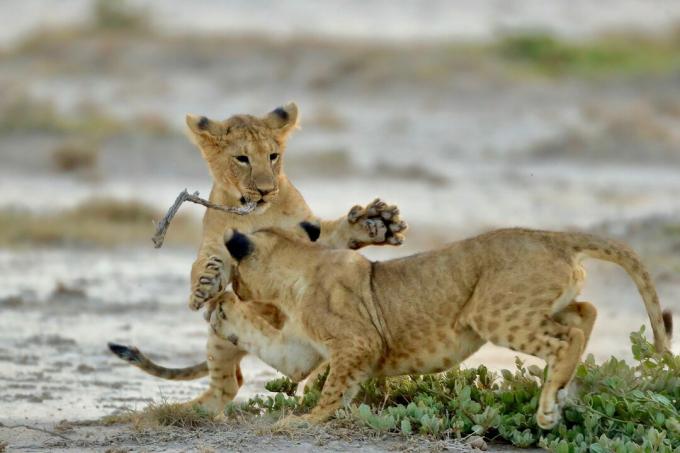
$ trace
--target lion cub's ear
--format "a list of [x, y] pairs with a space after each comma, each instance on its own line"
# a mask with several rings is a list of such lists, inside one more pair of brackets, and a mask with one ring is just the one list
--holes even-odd
[[206, 137], [219, 135], [221, 126], [221, 124], [210, 119], [205, 116], [200, 116], [189, 114], [187, 114], [185, 118], [186, 123], [192, 135]]
[[230, 254], [236, 261], [240, 261], [244, 258], [251, 254], [254, 249], [254, 244], [246, 235], [241, 233], [235, 229], [227, 229], [224, 234], [224, 242], [226, 247]]
[[308, 221], [304, 221], [300, 223], [300, 227], [305, 230], [309, 238], [312, 242], [316, 242], [320, 236], [321, 230], [319, 225]]
[[283, 106], [278, 107], [268, 114], [264, 119], [265, 123], [270, 127], [280, 141], [285, 141], [293, 130], [298, 126], [299, 118], [297, 105], [293, 102], [291, 102]]

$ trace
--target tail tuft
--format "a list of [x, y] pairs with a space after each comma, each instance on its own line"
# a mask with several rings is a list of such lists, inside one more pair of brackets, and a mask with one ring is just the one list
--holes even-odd
[[142, 357], [140, 352], [138, 348], [134, 347], [129, 347], [127, 346], [109, 342], [108, 345], [109, 349], [117, 356], [123, 360], [132, 363], [142, 363]]
[[672, 315], [671, 311], [667, 309], [662, 312], [662, 316], [664, 327], [666, 334], [669, 339], [672, 337], [673, 325]]

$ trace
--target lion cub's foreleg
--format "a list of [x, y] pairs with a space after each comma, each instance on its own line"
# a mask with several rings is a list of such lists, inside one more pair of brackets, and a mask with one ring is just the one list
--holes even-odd
[[[321, 423], [332, 417], [339, 408], [350, 403], [356, 395], [359, 389], [359, 385], [365, 380], [370, 378], [380, 354], [378, 351], [361, 346], [350, 345], [344, 345], [331, 353], [330, 362], [330, 371], [323, 388], [320, 400], [310, 413], [302, 418], [311, 423]], [[345, 340], [344, 343], [352, 343]]]

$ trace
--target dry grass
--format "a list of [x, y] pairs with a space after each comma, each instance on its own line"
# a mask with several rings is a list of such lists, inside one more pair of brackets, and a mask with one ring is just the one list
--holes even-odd
[[[153, 234], [153, 221], [162, 218], [162, 213], [141, 202], [94, 198], [86, 201], [72, 209], [60, 212], [43, 214], [8, 208], [0, 210], [0, 246], [38, 245], [43, 246], [102, 246], [106, 247], [144, 243], [151, 245], [150, 239]], [[174, 219], [168, 234], [168, 243], [193, 244], [198, 243], [200, 236], [200, 225], [185, 216], [179, 215]]]
[[329, 132], [338, 132], [347, 130], [348, 126], [348, 121], [332, 108], [328, 106], [323, 106], [305, 120], [305, 127], [312, 128], [317, 128]]
[[0, 93], [0, 135], [12, 133], [45, 133], [63, 136], [69, 139], [78, 137], [77, 141], [70, 140], [63, 148], [79, 148], [75, 150], [68, 150], [67, 155], [79, 154], [78, 159], [83, 155], [84, 148], [96, 148], [98, 143], [112, 136], [126, 134], [131, 135], [166, 136], [178, 133], [167, 120], [160, 115], [152, 112], [143, 113], [129, 120], [124, 121], [107, 111], [105, 106], [84, 102], [67, 112], [60, 112], [51, 100], [39, 99], [31, 96], [24, 92], [20, 91], [16, 93]]
[[57, 147], [51, 154], [52, 163], [57, 170], [61, 172], [72, 172], [94, 170], [97, 166], [99, 154], [99, 148], [92, 144], [73, 142], [69, 142]]
[[74, 112], [62, 115], [51, 101], [34, 98], [22, 92], [0, 98], [0, 133], [31, 132], [37, 132], [63, 134], [97, 139], [106, 137], [123, 130], [123, 124], [116, 118], [106, 113], [99, 107], [92, 104], [81, 104]]
[[202, 409], [198, 406], [189, 407], [185, 404], [161, 402], [163, 403], [152, 403], [144, 409], [140, 411], [129, 411], [121, 414], [108, 416], [101, 419], [100, 423], [106, 426], [117, 424], [131, 424], [135, 430], [141, 431], [148, 429], [155, 429], [163, 427], [172, 427], [193, 430], [208, 427], [214, 427], [219, 423], [216, 419], [216, 415]]

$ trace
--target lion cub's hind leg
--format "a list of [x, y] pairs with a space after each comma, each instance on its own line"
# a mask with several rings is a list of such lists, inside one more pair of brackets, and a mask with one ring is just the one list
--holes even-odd
[[210, 332], [207, 345], [208, 365], [210, 380], [210, 386], [202, 395], [186, 403], [189, 406], [197, 405], [210, 412], [221, 413], [227, 404], [234, 399], [243, 383], [243, 378], [240, 367], [240, 361], [246, 353], [229, 342], [217, 336], [214, 332]]
[[583, 349], [585, 350], [597, 317], [597, 310], [591, 303], [574, 301], [562, 310], [553, 316], [554, 320], [563, 325], [577, 328], [583, 331], [584, 337], [584, 344]]
[[[557, 281], [544, 283], [545, 291], [533, 291], [528, 286], [514, 291], [511, 299], [503, 300], [498, 295], [503, 293], [503, 287], [497, 288], [493, 285], [481, 288], [475, 296], [474, 311], [467, 315], [468, 322], [478, 333], [481, 337], [495, 344], [538, 357], [546, 361], [548, 365], [548, 375], [542, 390], [537, 413], [537, 422], [541, 428], [550, 429], [556, 425], [560, 417], [560, 401], [557, 393], [568, 385], [574, 373], [585, 345], [585, 334], [581, 328], [565, 325], [555, 320], [552, 315], [553, 306], [560, 301], [565, 290], [563, 285]], [[573, 322], [576, 317], [565, 314], [563, 318]], [[586, 315], [580, 322], [584, 327], [588, 327]], [[590, 304], [581, 307], [588, 313]], [[567, 313], [576, 310], [578, 306], [573, 306]]]
[[537, 337], [536, 341], [533, 345], [533, 349], [539, 351], [533, 354], [542, 358], [548, 363], [548, 374], [541, 393], [538, 410], [536, 415], [538, 425], [545, 429], [552, 429], [560, 420], [562, 399], [561, 391], [567, 387], [573, 376], [585, 345], [585, 335], [581, 329], [566, 326], [546, 318], [546, 323], [543, 330]]

